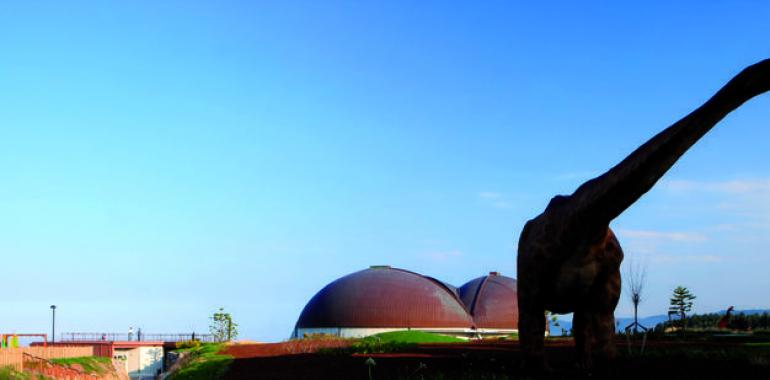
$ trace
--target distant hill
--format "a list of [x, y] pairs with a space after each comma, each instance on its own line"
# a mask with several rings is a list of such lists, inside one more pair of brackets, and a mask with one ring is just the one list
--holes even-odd
[[[658, 324], [668, 320], [668, 315], [653, 315], [639, 318], [639, 323], [648, 328], [653, 328]], [[562, 329], [569, 331], [572, 327], [572, 323], [570, 319], [562, 320], [557, 320], [558, 326], [553, 322], [549, 322], [551, 334], [555, 336], [560, 336]], [[633, 323], [633, 317], [616, 317], [616, 324], [619, 332], [624, 331], [625, 327], [632, 323]], [[770, 313], [770, 309], [749, 309], [747, 310], [736, 310], [732, 313], [737, 314], [742, 313], [748, 315], [767, 313]], [[719, 314], [724, 314], [727, 310], [723, 310], [716, 312]], [[702, 314], [711, 314], [709, 313], [699, 313]]]
[[[653, 316], [639, 318], [638, 322], [645, 327], [650, 329], [655, 327], [658, 323], [664, 322], [668, 320], [668, 315], [655, 315]], [[616, 320], [617, 331], [624, 331], [626, 326], [630, 325], [633, 321], [633, 317], [617, 317]]]
[[[735, 311], [732, 313], [737, 314], [742, 313], [748, 315], [760, 314], [765, 313], [770, 313], [770, 309], [749, 309], [747, 310], [741, 310]], [[720, 314], [724, 314], [727, 310], [723, 310], [719, 312]]]

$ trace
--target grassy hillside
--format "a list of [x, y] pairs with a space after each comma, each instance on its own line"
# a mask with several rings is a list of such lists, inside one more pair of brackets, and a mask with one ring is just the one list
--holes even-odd
[[111, 359], [102, 357], [89, 356], [87, 357], [63, 358], [50, 359], [50, 361], [53, 363], [69, 367], [79, 367], [78, 369], [88, 373], [103, 374], [109, 371], [111, 367]]
[[224, 348], [224, 344], [204, 344], [198, 347], [178, 350], [184, 352], [189, 352], [191, 359], [189, 363], [172, 374], [168, 380], [211, 380], [221, 378], [226, 372], [233, 359], [233, 356], [218, 354]]
[[16, 371], [11, 367], [6, 366], [4, 367], [0, 367], [0, 380], [49, 380], [50, 378], [38, 375], [34, 375], [29, 373]]

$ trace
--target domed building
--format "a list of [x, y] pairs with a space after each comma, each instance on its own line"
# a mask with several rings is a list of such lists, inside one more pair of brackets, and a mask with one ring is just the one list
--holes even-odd
[[501, 275], [496, 272], [491, 272], [487, 275], [469, 281], [458, 289], [459, 295], [473, 319], [479, 335], [507, 335], [518, 331], [518, 308], [517, 285], [515, 279]]
[[294, 329], [293, 337], [302, 337], [309, 334], [319, 333], [347, 337], [361, 337], [389, 331], [407, 330], [411, 329], [464, 337], [483, 335], [504, 335], [517, 331], [516, 289], [515, 280], [495, 274], [472, 280], [459, 289], [433, 278], [409, 271], [388, 266], [373, 266], [367, 269], [350, 274], [334, 281], [323, 288], [309, 301], [301, 313]]
[[437, 280], [412, 272], [387, 266], [375, 266], [343, 277], [331, 283], [322, 289], [310, 300], [301, 313], [296, 325], [294, 336], [301, 337], [310, 333], [323, 333], [346, 337], [360, 337], [383, 332], [410, 329], [462, 334], [473, 328], [473, 322], [455, 289]]

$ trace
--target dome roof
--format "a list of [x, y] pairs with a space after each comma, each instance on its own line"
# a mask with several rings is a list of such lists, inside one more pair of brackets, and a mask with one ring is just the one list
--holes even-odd
[[297, 328], [348, 327], [362, 327], [373, 328], [396, 327], [435, 328], [469, 328], [473, 326], [473, 322], [460, 299], [456, 290], [435, 279], [408, 271], [387, 266], [375, 266], [345, 276], [331, 283], [318, 292], [308, 303], [303, 310], [297, 322]]
[[469, 281], [458, 289], [460, 297], [473, 317], [476, 327], [492, 329], [518, 329], [518, 308], [516, 279], [500, 275], [496, 271], [489, 274]]

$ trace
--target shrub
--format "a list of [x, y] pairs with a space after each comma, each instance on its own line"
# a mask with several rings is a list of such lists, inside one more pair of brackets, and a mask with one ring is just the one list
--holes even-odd
[[198, 340], [188, 340], [186, 341], [180, 341], [175, 343], [176, 348], [179, 349], [196, 349], [200, 347], [202, 343]]
[[305, 334], [303, 339], [292, 339], [283, 343], [280, 348], [287, 354], [315, 353], [323, 350], [336, 349], [349, 346], [352, 340], [338, 337], [333, 335], [323, 334]]
[[351, 352], [360, 354], [383, 353], [387, 353], [400, 352], [417, 346], [417, 343], [412, 342], [390, 341], [384, 340], [377, 336], [370, 336], [359, 341], [350, 346]]
[[307, 339], [308, 340], [336, 340], [343, 339], [333, 334], [319, 333], [305, 333], [302, 338], [303, 340]]

